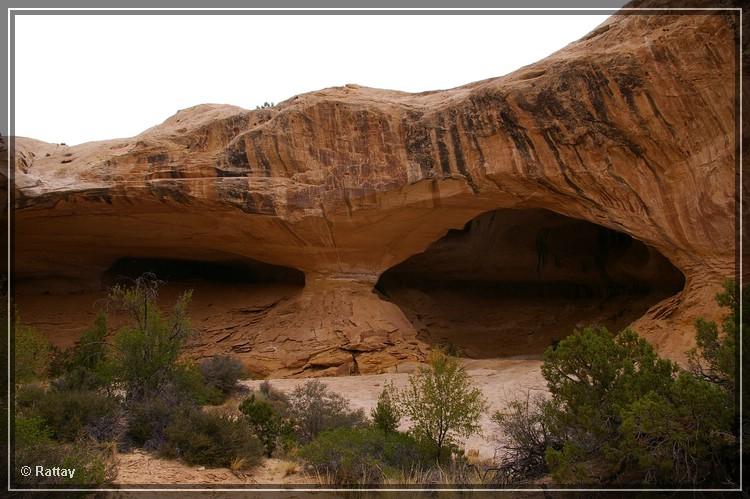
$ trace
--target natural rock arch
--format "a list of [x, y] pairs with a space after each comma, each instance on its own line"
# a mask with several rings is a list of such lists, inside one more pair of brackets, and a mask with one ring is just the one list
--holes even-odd
[[15, 254], [14, 283], [56, 281], [62, 290], [98, 286], [103, 272], [122, 256], [203, 260], [218, 252], [304, 271], [305, 290], [268, 310], [263, 327], [238, 328], [234, 334], [247, 338], [241, 355], [262, 374], [292, 375], [303, 372], [378, 371], [403, 361], [423, 358], [426, 347], [400, 309], [372, 292], [380, 275], [486, 211], [501, 209], [543, 209], [624, 233], [661, 253], [686, 276], [684, 290], [647, 311], [633, 326], [666, 353], [677, 358], [690, 346], [696, 316], [716, 317], [718, 311], [712, 299], [722, 280], [735, 271], [735, 60], [737, 19], [730, 15], [709, 12], [689, 15], [615, 15], [587, 36], [543, 60], [507, 75], [448, 90], [411, 94], [349, 85], [296, 96], [269, 109], [252, 111], [232, 106], [202, 105], [187, 109], [133, 138], [66, 146], [15, 138]]

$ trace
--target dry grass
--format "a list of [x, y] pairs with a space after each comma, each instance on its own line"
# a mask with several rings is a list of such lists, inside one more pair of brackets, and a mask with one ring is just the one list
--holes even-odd
[[247, 460], [244, 458], [239, 457], [232, 459], [232, 460], [229, 467], [231, 471], [236, 473], [246, 468], [247, 466]]
[[[384, 473], [380, 484], [375, 484], [361, 480], [347, 485], [354, 486], [381, 486], [385, 489], [403, 487], [428, 488], [435, 487], [442, 488], [465, 487], [470, 488], [475, 487], [479, 488], [491, 486], [500, 487], [507, 484], [488, 461], [482, 461], [477, 464], [460, 465], [462, 464], [455, 464], [425, 468], [417, 467]], [[336, 477], [326, 472], [316, 471], [312, 471], [312, 476], [319, 485], [328, 486], [342, 485], [336, 482]]]
[[281, 461], [277, 468], [282, 477], [285, 477], [299, 473], [299, 467], [298, 463], [291, 461]]

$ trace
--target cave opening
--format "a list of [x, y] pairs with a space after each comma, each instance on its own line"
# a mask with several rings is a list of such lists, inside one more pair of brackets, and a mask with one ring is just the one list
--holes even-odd
[[626, 234], [588, 222], [540, 209], [511, 210], [503, 209], [485, 213], [468, 222], [462, 229], [454, 229], [420, 253], [383, 272], [375, 288], [384, 297], [399, 306], [418, 331], [421, 339], [469, 358], [492, 358], [503, 357], [536, 358], [549, 346], [578, 328], [590, 325], [602, 325], [617, 332], [643, 315], [651, 306], [681, 291], [684, 285], [684, 275], [656, 250]]

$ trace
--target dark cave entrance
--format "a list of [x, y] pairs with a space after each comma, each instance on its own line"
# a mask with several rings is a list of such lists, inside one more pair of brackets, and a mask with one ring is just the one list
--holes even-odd
[[294, 268], [269, 264], [250, 259], [236, 260], [223, 260], [217, 261], [153, 258], [138, 258], [126, 257], [118, 260], [102, 275], [102, 284], [108, 286], [118, 283], [126, 283], [148, 272], [155, 274], [157, 278], [168, 283], [198, 281], [223, 284], [280, 284], [303, 287], [305, 282], [304, 273]]
[[563, 216], [547, 210], [502, 210], [485, 213], [467, 223], [463, 229], [451, 231], [424, 251], [391, 268], [382, 275], [376, 287], [378, 291], [401, 308], [420, 333], [420, 338], [471, 358], [518, 357], [537, 357], [549, 345], [571, 333], [574, 328], [594, 324], [601, 324], [616, 332], [641, 316], [654, 304], [679, 292], [684, 286], [684, 275], [656, 250], [625, 234], [588, 222]]

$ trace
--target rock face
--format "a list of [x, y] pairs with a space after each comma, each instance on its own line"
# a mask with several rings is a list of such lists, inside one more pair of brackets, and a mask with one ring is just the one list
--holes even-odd
[[[735, 271], [735, 21], [730, 15], [615, 15], [587, 36], [543, 60], [507, 75], [448, 90], [413, 94], [348, 85], [297, 96], [268, 109], [250, 110], [224, 105], [201, 105], [184, 110], [138, 136], [69, 147], [22, 138], [15, 140], [15, 277], [20, 309], [43, 296], [99, 289], [121, 262], [201, 262], [211, 273], [225, 265], [246, 265], [257, 282], [284, 281], [298, 269], [305, 278], [272, 304], [247, 312], [252, 318], [227, 331], [229, 341], [198, 341], [194, 349], [200, 355], [233, 350], [259, 373], [280, 375], [378, 372], [404, 361], [420, 360], [430, 346], [429, 327], [419, 323], [419, 305], [394, 297], [403, 291], [404, 274], [418, 275], [423, 292], [430, 276], [453, 280], [455, 297], [467, 281], [494, 281], [496, 289], [535, 289], [528, 300], [538, 300], [555, 290], [557, 300], [577, 289], [605, 304], [611, 297], [639, 296], [627, 320], [665, 352], [678, 357], [690, 345], [693, 321], [698, 315], [717, 316], [712, 297], [722, 280]], [[450, 253], [443, 238], [450, 231], [471, 231], [465, 240], [481, 242]], [[482, 233], [482, 214], [495, 211], [504, 222]], [[396, 270], [375, 287], [383, 273], [409, 259], [415, 268]], [[524, 227], [516, 245], [513, 227]]]

